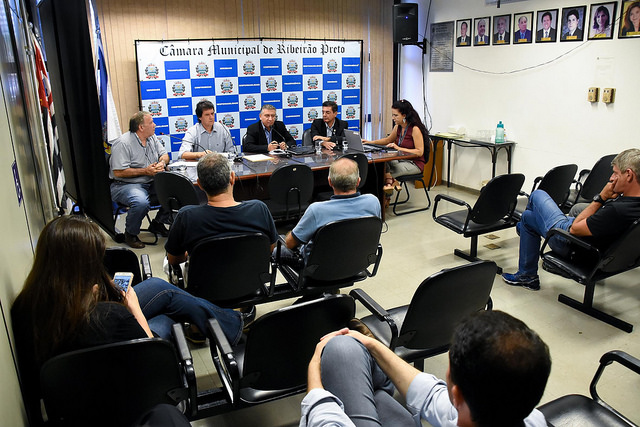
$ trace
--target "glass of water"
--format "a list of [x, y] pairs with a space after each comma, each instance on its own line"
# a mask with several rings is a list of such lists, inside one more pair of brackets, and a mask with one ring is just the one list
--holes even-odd
[[318, 139], [319, 140], [314, 141], [315, 145], [315, 151], [316, 155], [321, 155], [322, 153], [322, 140]]

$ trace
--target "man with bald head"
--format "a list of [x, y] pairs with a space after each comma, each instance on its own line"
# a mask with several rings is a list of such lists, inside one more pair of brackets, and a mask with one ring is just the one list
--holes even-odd
[[295, 268], [302, 268], [311, 250], [314, 235], [318, 229], [330, 222], [345, 219], [372, 216], [381, 217], [381, 209], [379, 201], [374, 195], [370, 194], [361, 195], [356, 189], [360, 181], [358, 166], [356, 162], [348, 158], [343, 157], [333, 162], [330, 167], [328, 181], [335, 194], [327, 201], [313, 203], [305, 212], [303, 216], [293, 230], [286, 235], [285, 240], [286, 247], [281, 248], [281, 261]]

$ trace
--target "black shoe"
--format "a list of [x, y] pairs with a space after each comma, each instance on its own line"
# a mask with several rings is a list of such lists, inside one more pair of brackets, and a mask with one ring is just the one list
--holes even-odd
[[206, 340], [206, 336], [200, 332], [200, 331], [195, 325], [191, 324], [190, 327], [185, 329], [185, 338], [189, 341], [194, 344], [200, 345], [205, 344]]
[[255, 322], [256, 314], [256, 309], [255, 305], [249, 305], [251, 306], [243, 307], [236, 310], [240, 312], [243, 323], [243, 328], [247, 328], [254, 320]]
[[152, 220], [149, 226], [148, 231], [155, 234], [159, 235], [163, 237], [168, 237], [169, 233], [169, 232], [165, 226], [165, 225], [155, 220]]
[[145, 247], [145, 243], [141, 242], [137, 235], [133, 235], [128, 233], [129, 232], [125, 232], [125, 243], [132, 248], [136, 249], [140, 249]]

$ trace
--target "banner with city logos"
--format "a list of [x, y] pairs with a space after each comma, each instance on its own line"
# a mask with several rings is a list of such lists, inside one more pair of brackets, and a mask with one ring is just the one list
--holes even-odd
[[215, 104], [216, 120], [228, 128], [236, 145], [240, 146], [247, 127], [258, 120], [261, 104], [272, 104], [277, 108], [278, 120], [282, 120], [293, 137], [300, 145], [304, 129], [310, 128], [312, 120], [322, 117], [321, 104], [328, 99], [339, 104], [339, 118], [348, 121], [350, 129], [360, 132], [361, 120], [362, 41], [326, 40], [274, 40], [235, 39], [231, 40], [167, 40], [159, 41], [139, 40], [135, 42], [139, 88], [139, 98], [142, 109], [151, 113], [156, 124], [156, 133], [175, 160], [180, 146], [180, 141], [188, 128], [197, 122], [194, 106], [204, 98]]

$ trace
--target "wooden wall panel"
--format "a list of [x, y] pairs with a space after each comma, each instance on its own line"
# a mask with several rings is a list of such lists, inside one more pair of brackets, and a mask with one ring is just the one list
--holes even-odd
[[[392, 54], [393, 50], [392, 23], [392, 0], [365, 0], [312, 2], [296, 0], [240, 0], [236, 1], [166, 0], [162, 2], [147, 0], [96, 0], [108, 64], [111, 87], [123, 132], [127, 130], [128, 118], [139, 108], [134, 40], [141, 39], [151, 40], [174, 39], [258, 38], [343, 39], [363, 40], [363, 74], [362, 91], [364, 116], [371, 114], [374, 139], [383, 136], [390, 131], [392, 126], [390, 108], [392, 101]], [[370, 78], [367, 72], [371, 68]]]

